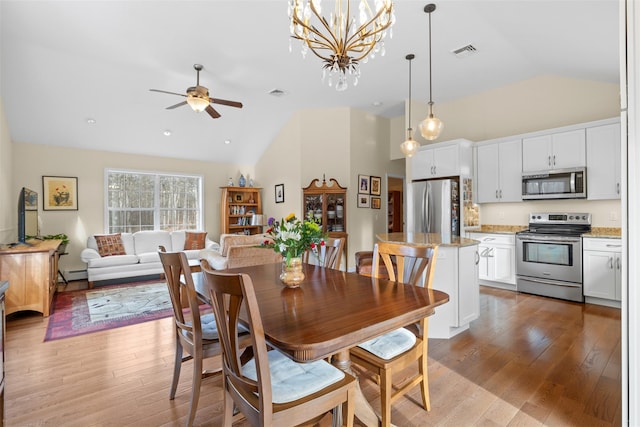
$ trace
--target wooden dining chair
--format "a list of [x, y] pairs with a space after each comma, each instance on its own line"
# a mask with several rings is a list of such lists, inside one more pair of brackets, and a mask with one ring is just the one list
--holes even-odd
[[[346, 426], [353, 426], [356, 379], [323, 360], [307, 363], [294, 362], [278, 350], [268, 350], [258, 305], [251, 278], [246, 274], [230, 274], [208, 269], [203, 265], [202, 269], [218, 325], [223, 351], [224, 414], [223, 421], [224, 426], [231, 426], [234, 404], [252, 426], [293, 426], [308, 422], [315, 422], [340, 405], [346, 406]], [[244, 326], [250, 330], [253, 358], [245, 362], [240, 356], [239, 338], [241, 306], [246, 310], [247, 322]]]
[[326, 244], [319, 250], [319, 258], [309, 250], [304, 252], [302, 258], [304, 263], [309, 263], [323, 266], [326, 268], [339, 269], [346, 241], [345, 237], [337, 238], [333, 238], [329, 237], [324, 239]]
[[[352, 362], [371, 371], [376, 375], [380, 388], [382, 426], [389, 426], [391, 422], [391, 405], [400, 397], [417, 385], [421, 385], [422, 404], [425, 410], [430, 411], [430, 401], [428, 385], [427, 357], [428, 351], [428, 318], [424, 318], [418, 324], [398, 329], [361, 344], [351, 349], [350, 353]], [[430, 288], [434, 277], [437, 246], [411, 246], [386, 242], [376, 244], [374, 248], [373, 276], [378, 278], [381, 268], [380, 259], [384, 264], [391, 281], [417, 286], [426, 270], [424, 286]], [[398, 385], [393, 385], [393, 375], [414, 363], [418, 361], [418, 373]]]
[[173, 308], [175, 329], [176, 343], [173, 378], [170, 391], [170, 400], [174, 400], [178, 384], [182, 363], [193, 359], [193, 376], [187, 426], [192, 426], [196, 415], [202, 379], [222, 373], [221, 369], [210, 371], [203, 370], [203, 359], [220, 356], [223, 351], [219, 340], [216, 322], [213, 313], [201, 314], [200, 309], [202, 302], [198, 299], [187, 257], [184, 252], [167, 252], [161, 245], [158, 252], [163, 266]]

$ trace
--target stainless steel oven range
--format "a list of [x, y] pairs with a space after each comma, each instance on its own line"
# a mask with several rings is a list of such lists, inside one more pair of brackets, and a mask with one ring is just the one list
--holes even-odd
[[582, 234], [590, 232], [591, 228], [591, 215], [587, 213], [531, 213], [529, 220], [529, 229], [516, 234], [516, 260], [517, 290], [521, 292], [563, 299], [580, 302], [584, 301], [582, 284], [583, 280], [582, 263]]

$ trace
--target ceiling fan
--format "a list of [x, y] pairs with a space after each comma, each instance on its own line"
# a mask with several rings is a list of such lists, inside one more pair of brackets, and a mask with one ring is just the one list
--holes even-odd
[[150, 89], [150, 91], [164, 93], [186, 97], [186, 100], [174, 105], [167, 107], [167, 109], [173, 109], [188, 104], [194, 111], [199, 112], [206, 111], [213, 119], [218, 118], [221, 116], [211, 105], [211, 103], [229, 106], [238, 108], [242, 108], [243, 106], [241, 102], [232, 101], [216, 98], [210, 98], [208, 88], [199, 85], [199, 74], [203, 67], [201, 64], [194, 64], [194, 68], [197, 73], [197, 82], [195, 87], [190, 87], [186, 90], [186, 94], [182, 94], [163, 90], [154, 89]]

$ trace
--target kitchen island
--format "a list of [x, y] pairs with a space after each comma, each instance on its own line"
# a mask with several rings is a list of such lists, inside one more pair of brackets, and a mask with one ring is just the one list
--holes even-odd
[[382, 233], [375, 235], [379, 241], [420, 246], [430, 244], [439, 245], [434, 279], [432, 288], [448, 293], [450, 302], [437, 308], [435, 313], [429, 320], [429, 338], [439, 338], [448, 339], [469, 328], [470, 322], [478, 318], [479, 314], [478, 247], [479, 241], [457, 236], [447, 236], [431, 233]]

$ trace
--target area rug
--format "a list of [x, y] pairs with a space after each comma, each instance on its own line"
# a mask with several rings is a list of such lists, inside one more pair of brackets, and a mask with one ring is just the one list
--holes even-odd
[[48, 341], [126, 326], [167, 317], [172, 315], [172, 307], [166, 283], [155, 281], [106, 286], [92, 289], [57, 293], [54, 300], [53, 313], [50, 317], [44, 341]]

